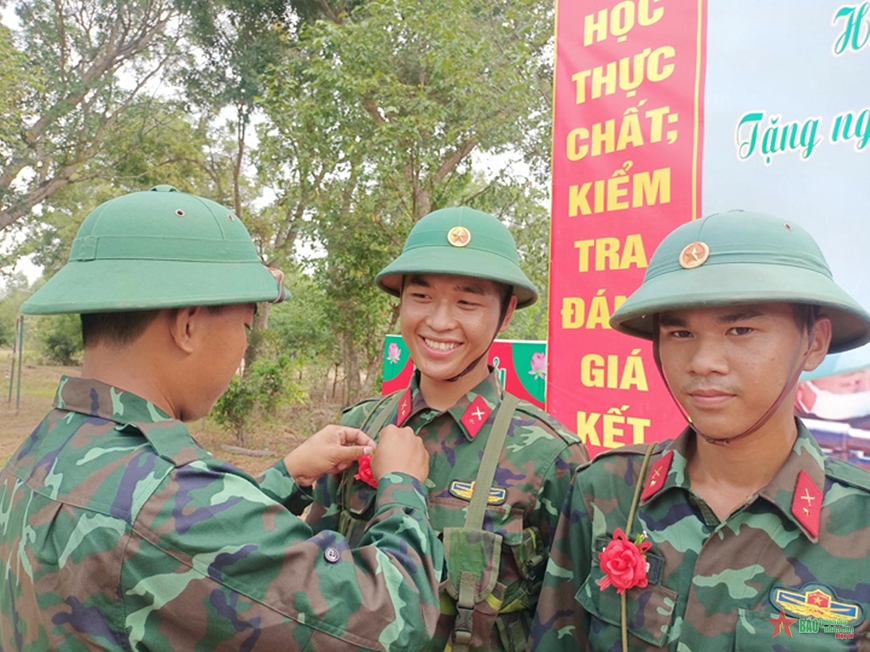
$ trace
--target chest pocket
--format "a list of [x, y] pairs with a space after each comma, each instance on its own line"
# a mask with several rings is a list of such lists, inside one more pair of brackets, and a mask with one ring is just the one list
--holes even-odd
[[339, 531], [348, 541], [352, 548], [358, 547], [367, 525], [373, 514], [373, 508], [377, 493], [376, 489], [363, 482], [355, 482], [352, 474], [345, 471], [339, 491], [339, 495], [345, 496], [345, 502], [339, 516]]
[[[650, 584], [644, 588], [637, 587], [626, 590], [627, 602], [627, 627], [629, 634], [649, 644], [655, 648], [666, 646], [673, 621], [673, 616], [677, 601], [677, 592], [658, 584]], [[621, 627], [621, 600], [616, 588], [611, 586], [602, 591], [596, 583], [604, 577], [604, 573], [597, 562], [597, 555], [593, 550], [593, 563], [588, 577], [577, 593], [575, 598], [590, 615], [593, 619], [600, 621], [604, 626]], [[648, 551], [647, 555], [651, 568], [664, 565], [663, 557]]]
[[870, 642], [867, 638], [870, 621], [866, 621], [855, 627], [853, 632], [840, 634], [840, 638], [832, 631], [826, 632], [823, 627], [818, 627], [818, 631], [812, 632], [814, 628], [799, 620], [790, 626], [791, 639], [784, 630], [775, 635], [777, 625], [772, 624], [768, 619], [777, 618], [778, 614], [765, 611], [754, 611], [739, 609], [735, 632], [734, 651], [741, 652], [768, 651], [778, 643], [790, 652], [817, 652], [840, 651], [848, 649], [870, 650]]

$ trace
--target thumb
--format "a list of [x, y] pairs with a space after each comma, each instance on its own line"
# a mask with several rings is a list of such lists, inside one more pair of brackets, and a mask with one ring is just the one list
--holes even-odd
[[336, 461], [353, 461], [364, 455], [371, 455], [374, 449], [370, 446], [340, 446], [334, 455]]

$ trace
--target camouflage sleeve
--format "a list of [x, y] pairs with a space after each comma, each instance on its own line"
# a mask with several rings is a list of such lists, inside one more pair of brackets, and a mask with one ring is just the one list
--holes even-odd
[[[311, 506], [304, 518], [316, 533], [325, 530], [339, 530], [340, 501], [338, 494], [340, 484], [341, 474], [335, 475], [323, 475], [316, 482], [314, 486]], [[360, 428], [368, 413], [375, 404], [371, 401], [367, 401], [348, 408], [343, 412], [340, 425]]]
[[578, 441], [565, 447], [554, 460], [543, 476], [537, 498], [539, 522], [537, 524], [541, 534], [544, 546], [550, 548], [559, 518], [561, 507], [567, 494], [576, 469], [589, 461], [589, 457], [584, 445]]
[[437, 593], [443, 559], [442, 547], [428, 521], [425, 489], [413, 477], [391, 473], [381, 479], [373, 519], [358, 549], [351, 549], [345, 539], [333, 531], [313, 535], [311, 527], [265, 495], [251, 478], [213, 460], [199, 460], [177, 468], [163, 480], [142, 507], [126, 548], [121, 581], [124, 621], [131, 649], [300, 649], [312, 651], [401, 650], [421, 649], [431, 636], [438, 614]]
[[257, 477], [257, 481], [262, 491], [273, 500], [283, 505], [293, 514], [300, 515], [311, 502], [313, 498], [311, 489], [298, 486], [289, 473], [282, 459], [267, 469]]
[[569, 487], [557, 524], [529, 641], [529, 649], [553, 652], [583, 650], [588, 649], [588, 615], [575, 597], [590, 571], [591, 557], [590, 552], [591, 524], [579, 479], [588, 466], [580, 468]]

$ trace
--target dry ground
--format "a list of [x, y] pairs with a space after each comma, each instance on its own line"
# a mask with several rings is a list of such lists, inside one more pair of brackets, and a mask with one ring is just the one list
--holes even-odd
[[[260, 451], [271, 451], [270, 455], [254, 456], [231, 453], [222, 449], [222, 445], [238, 445], [234, 437], [206, 418], [188, 425], [195, 440], [219, 458], [229, 461], [252, 474], [259, 473], [295, 447], [302, 439], [338, 417], [340, 406], [332, 402], [320, 402], [310, 405], [294, 406], [283, 409], [271, 422], [260, 421], [251, 425], [244, 448]], [[43, 366], [25, 358], [22, 376], [20, 407], [16, 411], [16, 383], [14, 378], [11, 403], [7, 401], [10, 383], [11, 350], [0, 349], [0, 468], [7, 461], [23, 440], [38, 424], [51, 406], [59, 378], [64, 374], [78, 377], [79, 367]]]

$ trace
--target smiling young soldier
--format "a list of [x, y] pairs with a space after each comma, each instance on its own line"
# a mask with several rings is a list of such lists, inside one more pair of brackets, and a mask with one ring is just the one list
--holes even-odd
[[203, 418], [225, 389], [243, 356], [256, 302], [283, 299], [283, 286], [260, 262], [249, 234], [236, 215], [214, 202], [159, 185], [150, 192], [131, 193], [102, 204], [85, 219], [73, 243], [69, 263], [23, 305], [22, 311], [35, 314], [82, 313], [84, 360], [81, 378], [62, 377], [53, 409], [0, 472], [0, 650], [295, 650], [345, 652], [416, 649], [428, 641], [437, 618], [442, 549], [427, 519], [425, 482], [429, 455], [410, 429], [387, 428], [380, 434], [384, 448], [371, 469], [380, 482], [372, 525], [354, 550], [338, 532], [315, 532], [296, 515], [311, 501], [309, 487], [320, 474], [342, 471], [375, 444], [366, 434], [349, 427], [327, 426], [256, 479], [229, 464], [214, 459], [194, 441], [183, 422]]
[[[493, 369], [487, 365], [487, 354], [497, 334], [508, 328], [513, 311], [533, 304], [538, 292], [519, 267], [516, 246], [507, 228], [491, 215], [464, 207], [438, 210], [422, 218], [411, 231], [401, 255], [375, 278], [381, 289], [400, 298], [401, 333], [417, 369], [409, 387], [381, 401], [367, 401], [346, 410], [342, 423], [362, 428], [374, 436], [383, 422], [412, 427], [430, 452], [429, 506], [433, 527], [443, 535], [447, 572], [442, 584], [441, 611], [435, 638], [425, 650], [524, 650], [546, 560], [546, 553], [573, 470], [589, 458], [580, 440], [539, 409], [504, 392]], [[352, 542], [362, 535], [372, 516], [374, 489], [354, 477], [353, 468], [340, 481], [333, 477], [318, 482], [309, 521], [341, 530]]]
[[828, 352], [855, 348], [870, 339], [870, 316], [835, 284], [819, 248], [805, 231], [786, 220], [748, 212], [720, 213], [677, 228], [657, 248], [640, 288], [612, 315], [611, 325], [624, 333], [653, 340], [654, 352], [669, 390], [690, 419], [690, 426], [672, 442], [607, 451], [577, 472], [561, 512], [530, 643], [536, 650], [670, 650], [686, 652], [717, 650], [842, 650], [845, 636], [852, 649], [870, 649], [870, 565], [870, 474], [849, 463], [827, 457], [792, 411], [800, 371], [816, 367]]

